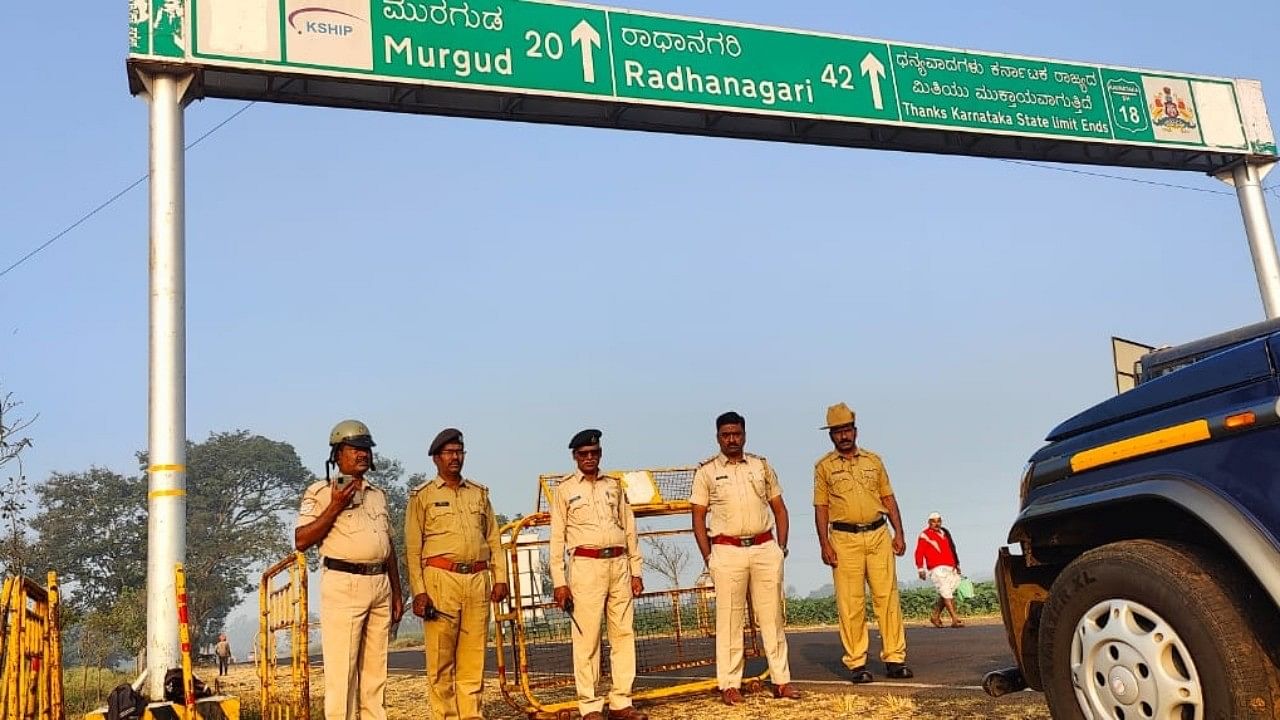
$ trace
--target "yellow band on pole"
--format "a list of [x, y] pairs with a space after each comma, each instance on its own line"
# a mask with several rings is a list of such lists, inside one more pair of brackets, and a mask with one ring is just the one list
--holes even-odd
[[166, 497], [182, 497], [187, 494], [185, 489], [167, 489], [165, 490], [156, 490], [148, 492], [148, 498], [150, 499]]
[[147, 471], [150, 473], [161, 472], [185, 472], [186, 466], [182, 464], [158, 464], [149, 466]]

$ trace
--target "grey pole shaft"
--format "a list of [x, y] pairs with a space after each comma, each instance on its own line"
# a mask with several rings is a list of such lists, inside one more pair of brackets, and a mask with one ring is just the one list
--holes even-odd
[[185, 318], [184, 115], [182, 97], [188, 78], [159, 74], [148, 77], [150, 124], [150, 264], [148, 569], [147, 584], [147, 650], [148, 694], [153, 701], [163, 699], [163, 677], [167, 669], [180, 666], [174, 564], [185, 561], [186, 535]]
[[1232, 183], [1236, 189], [1259, 287], [1267, 320], [1280, 317], [1280, 261], [1277, 257], [1277, 250], [1261, 186], [1263, 171], [1259, 165], [1248, 163], [1242, 163], [1232, 169]]

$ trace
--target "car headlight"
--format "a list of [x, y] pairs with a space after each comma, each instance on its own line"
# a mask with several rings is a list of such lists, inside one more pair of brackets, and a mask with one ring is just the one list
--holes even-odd
[[1021, 477], [1019, 489], [1019, 507], [1021, 508], [1025, 506], [1031, 480], [1034, 473], [1035, 464], [1029, 461], [1025, 465]]

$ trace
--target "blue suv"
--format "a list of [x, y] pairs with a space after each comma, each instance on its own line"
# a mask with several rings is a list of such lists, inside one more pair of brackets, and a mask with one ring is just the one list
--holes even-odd
[[1265, 322], [1179, 346], [1150, 352], [1138, 362], [1136, 386], [1063, 422], [1049, 433], [1046, 445], [1031, 457], [1021, 479], [1019, 512], [1007, 539], [1021, 548], [1020, 556], [1002, 548], [995, 567], [1004, 623], [1018, 668], [989, 674], [985, 687], [994, 695], [1025, 686], [1043, 691], [1054, 718], [1124, 719], [1280, 718], [1280, 379], [1280, 320]]

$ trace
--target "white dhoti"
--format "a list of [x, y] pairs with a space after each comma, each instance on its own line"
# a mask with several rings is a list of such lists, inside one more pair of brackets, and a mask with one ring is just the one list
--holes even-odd
[[930, 570], [929, 577], [941, 597], [945, 599], [952, 599], [955, 591], [962, 579], [962, 575], [956, 572], [955, 568], [948, 566], [937, 566]]

